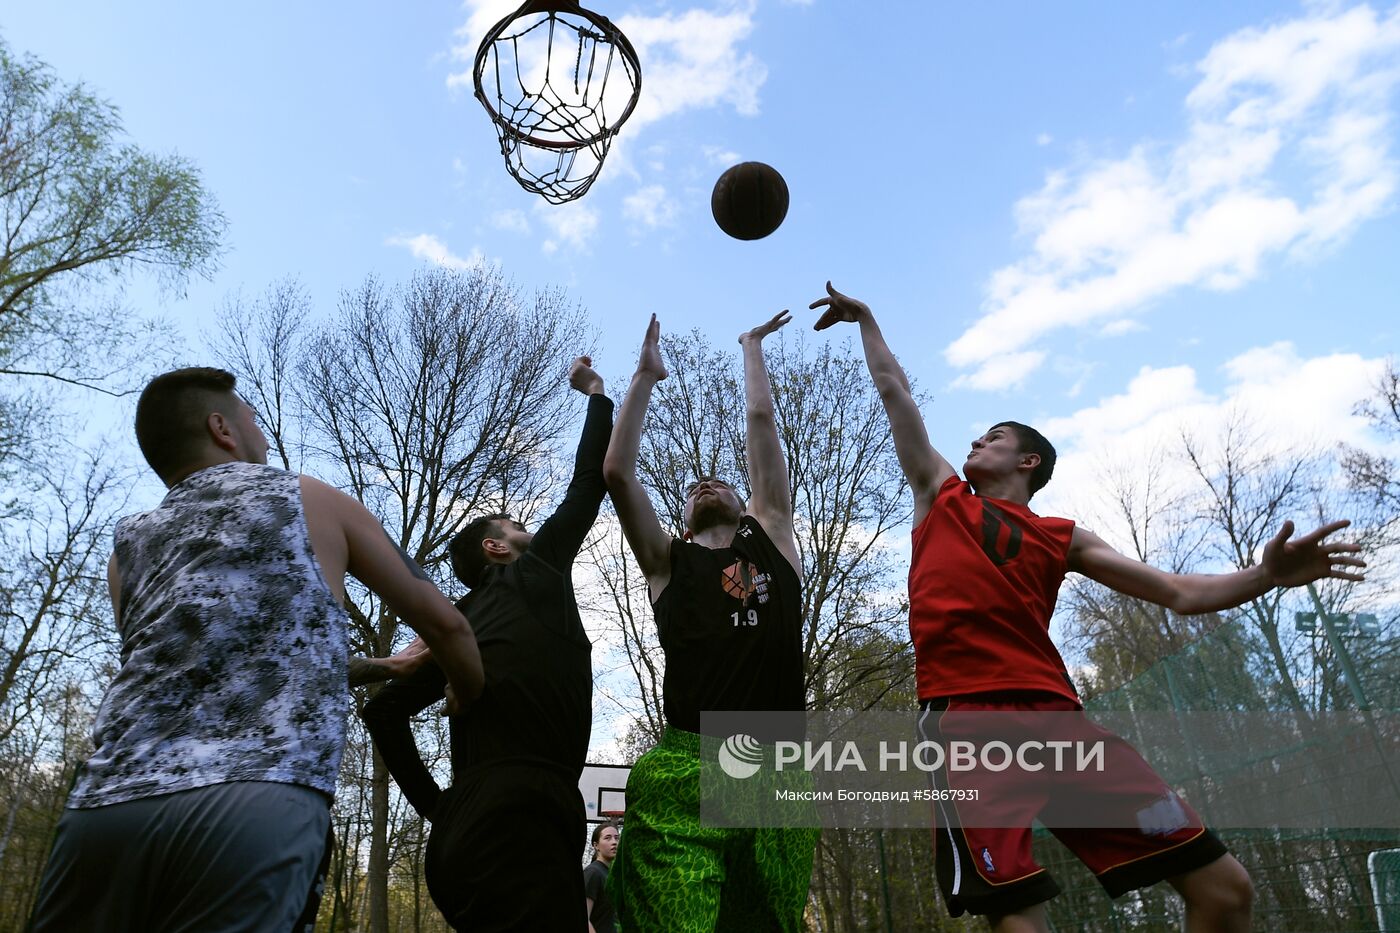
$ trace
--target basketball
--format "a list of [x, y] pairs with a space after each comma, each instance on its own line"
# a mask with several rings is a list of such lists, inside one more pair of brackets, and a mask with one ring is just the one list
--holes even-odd
[[730, 167], [718, 179], [712, 192], [712, 212], [717, 225], [729, 236], [742, 240], [755, 240], [768, 236], [780, 226], [786, 215], [789, 203], [789, 192], [783, 177], [769, 165], [759, 162], [743, 162]]

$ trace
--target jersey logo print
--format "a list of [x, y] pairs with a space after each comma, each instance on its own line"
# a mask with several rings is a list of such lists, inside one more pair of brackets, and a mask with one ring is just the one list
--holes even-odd
[[[1022, 530], [1007, 514], [989, 502], [983, 499], [983, 527], [982, 548], [984, 552], [997, 566], [1002, 566], [1012, 560], [1018, 555], [1022, 539]], [[1007, 528], [1009, 532], [1004, 548], [1001, 547], [1002, 529]]]
[[747, 605], [751, 597], [756, 595], [760, 604], [766, 603], [769, 597], [768, 588], [768, 575], [759, 572], [753, 564], [742, 560], [737, 560], [722, 571], [721, 584], [723, 591], [728, 595], [739, 600]]

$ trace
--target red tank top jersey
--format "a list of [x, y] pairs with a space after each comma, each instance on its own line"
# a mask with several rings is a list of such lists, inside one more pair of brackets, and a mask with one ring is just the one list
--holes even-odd
[[1068, 564], [1068, 554], [1074, 523], [1068, 519], [1039, 517], [1023, 505], [1004, 500], [978, 497], [968, 483], [953, 475], [942, 485], [927, 516], [913, 532], [909, 583], [911, 636], [915, 651], [917, 688], [920, 700], [998, 690], [1044, 690], [1078, 700], [1060, 655], [1049, 636], [1049, 623]]

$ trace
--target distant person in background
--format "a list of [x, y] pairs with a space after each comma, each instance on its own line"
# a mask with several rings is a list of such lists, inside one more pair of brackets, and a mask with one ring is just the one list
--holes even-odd
[[613, 822], [607, 822], [595, 826], [590, 840], [594, 850], [594, 859], [583, 871], [585, 899], [591, 933], [616, 933], [616, 927], [614, 911], [606, 889], [608, 873], [616, 854], [619, 838], [618, 828]]
[[94, 727], [94, 751], [82, 768], [60, 823], [31, 922], [33, 931], [288, 931], [303, 908], [327, 839], [329, 810], [345, 738], [347, 651], [344, 576], [355, 575], [422, 636], [463, 702], [478, 696], [484, 679], [475, 640], [467, 622], [358, 501], [312, 478], [267, 466], [267, 441], [228, 371], [192, 367], [164, 374], [149, 382], [137, 403], [136, 434], [142, 453], [170, 491], [154, 509], [119, 521], [107, 578], [121, 644], [120, 667], [101, 704]]
[[587, 414], [577, 451], [573, 476], [561, 504], [534, 534], [504, 513], [477, 517], [448, 544], [454, 573], [471, 590], [457, 605], [470, 614], [486, 672], [486, 686], [476, 703], [449, 721], [453, 782], [441, 790], [416, 749], [410, 718], [444, 697], [445, 677], [431, 660], [411, 676], [390, 681], [363, 707], [363, 719], [386, 765], [411, 806], [433, 824], [425, 856], [425, 879], [435, 904], [455, 929], [474, 931], [585, 931], [587, 922], [577, 843], [586, 825], [579, 785], [591, 734], [592, 684], [591, 644], [582, 624], [571, 578], [573, 564], [597, 516], [605, 491], [602, 466], [612, 427], [613, 405], [588, 357], [578, 357], [569, 372], [569, 385], [588, 397]]

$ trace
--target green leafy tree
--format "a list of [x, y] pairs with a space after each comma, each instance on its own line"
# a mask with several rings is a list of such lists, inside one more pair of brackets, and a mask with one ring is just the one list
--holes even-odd
[[191, 274], [212, 273], [225, 223], [212, 196], [203, 188], [197, 169], [183, 157], [153, 155], [124, 140], [119, 110], [80, 84], [67, 84], [32, 56], [16, 54], [0, 40], [0, 375], [5, 376], [0, 409], [0, 456], [23, 441], [26, 425], [44, 400], [22, 390], [15, 377], [39, 377], [111, 392], [129, 369], [123, 351], [136, 351], [133, 340], [146, 325], [109, 296], [100, 298], [100, 286], [119, 281], [137, 267], [154, 271], [163, 285], [177, 286]]

